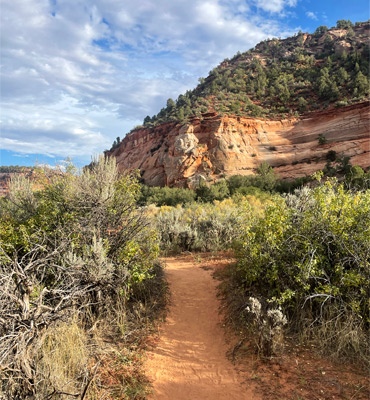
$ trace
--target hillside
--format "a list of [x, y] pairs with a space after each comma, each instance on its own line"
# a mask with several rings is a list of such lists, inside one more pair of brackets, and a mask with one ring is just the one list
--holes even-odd
[[156, 116], [144, 118], [143, 126], [150, 126], [164, 122], [184, 120], [193, 115], [199, 116], [207, 112], [230, 113], [242, 116], [277, 118], [321, 109], [340, 101], [340, 105], [359, 101], [369, 94], [368, 80], [369, 70], [369, 46], [370, 22], [358, 23], [353, 27], [348, 21], [338, 21], [338, 28], [327, 29], [321, 25], [313, 34], [302, 33], [284, 40], [272, 39], [259, 43], [255, 48], [243, 53], [238, 53], [230, 60], [226, 59], [216, 68], [211, 71], [206, 79], [199, 79], [200, 83], [194, 90], [179, 96], [175, 103], [171, 98], [167, 102], [167, 107], [162, 109]]
[[[193, 90], [179, 96], [176, 102], [169, 98], [167, 106], [154, 116], [145, 118], [143, 125], [130, 132], [122, 142], [116, 141], [109, 152], [115, 156], [121, 169], [140, 168], [144, 179], [149, 185], [192, 186], [201, 180], [213, 181], [223, 175], [250, 174], [263, 161], [267, 161], [284, 177], [304, 176], [322, 168], [326, 162], [326, 155], [329, 150], [335, 151], [338, 155], [350, 157], [353, 164], [368, 168], [369, 137], [368, 133], [369, 111], [367, 99], [369, 94], [369, 44], [370, 22], [353, 24], [349, 21], [341, 20], [331, 29], [321, 26], [313, 34], [301, 33], [283, 40], [273, 39], [259, 43], [255, 48], [243, 53], [239, 53], [230, 60], [225, 60], [216, 68]], [[324, 140], [318, 142], [319, 134]]]

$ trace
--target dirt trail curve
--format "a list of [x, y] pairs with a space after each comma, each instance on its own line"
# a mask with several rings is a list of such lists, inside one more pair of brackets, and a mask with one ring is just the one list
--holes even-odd
[[249, 400], [258, 400], [259, 396], [253, 393], [252, 389], [245, 384], [241, 385], [237, 372], [232, 364], [226, 357], [227, 346], [225, 342], [223, 329], [220, 325], [221, 317], [218, 312], [219, 303], [216, 297], [216, 282], [212, 279], [210, 271], [203, 270], [199, 265], [182, 258], [166, 258], [166, 270], [171, 292], [171, 303], [166, 323], [162, 327], [158, 345], [149, 355], [146, 365], [147, 373], [153, 384], [153, 394], [149, 396], [150, 400]]

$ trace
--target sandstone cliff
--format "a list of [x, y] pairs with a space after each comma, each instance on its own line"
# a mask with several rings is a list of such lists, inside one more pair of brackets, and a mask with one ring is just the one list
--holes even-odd
[[[370, 114], [368, 101], [359, 104], [306, 115], [300, 118], [292, 118], [279, 121], [227, 116], [221, 117], [214, 113], [205, 114], [202, 120], [198, 118], [192, 119], [190, 123], [182, 126], [175, 123], [163, 124], [154, 128], [146, 128], [133, 131], [125, 137], [120, 146], [111, 153], [116, 158], [120, 170], [139, 169], [145, 182], [150, 185], [195, 187], [201, 179], [211, 182], [224, 176], [252, 174], [263, 161], [268, 162], [281, 178], [292, 178], [309, 175], [325, 166], [328, 150], [334, 150], [339, 155], [350, 156], [352, 165], [359, 165], [364, 168], [368, 168], [370, 164]], [[328, 141], [324, 144], [319, 144], [318, 137], [321, 133]]]

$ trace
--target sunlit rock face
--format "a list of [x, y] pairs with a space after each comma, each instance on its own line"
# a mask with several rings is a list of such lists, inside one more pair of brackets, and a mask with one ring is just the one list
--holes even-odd
[[[258, 166], [264, 161], [268, 162], [281, 178], [294, 178], [309, 175], [325, 167], [328, 150], [334, 150], [339, 155], [349, 156], [352, 165], [358, 165], [366, 169], [370, 166], [370, 113], [368, 101], [354, 105], [332, 109], [327, 111], [311, 113], [301, 117], [282, 120], [268, 120], [229, 116], [220, 116], [215, 113], [205, 114], [202, 119], [194, 118], [187, 124], [169, 123], [160, 125], [154, 128], [146, 128], [135, 130], [126, 136], [119, 147], [109, 154], [115, 156], [120, 170], [139, 169], [144, 180], [147, 185], [185, 187], [194, 187], [202, 180], [212, 182], [227, 176], [253, 174]], [[320, 144], [318, 138], [322, 134], [326, 140], [326, 144]]]

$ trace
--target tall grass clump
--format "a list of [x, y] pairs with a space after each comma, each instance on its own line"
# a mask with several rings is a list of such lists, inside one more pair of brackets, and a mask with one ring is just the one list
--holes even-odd
[[298, 333], [303, 339], [316, 341], [321, 349], [335, 355], [369, 362], [368, 336], [369, 322], [370, 226], [370, 191], [347, 192], [342, 185], [332, 179], [312, 189], [304, 188], [282, 198], [278, 198], [266, 208], [264, 216], [251, 224], [241, 237], [235, 248], [238, 261], [237, 266], [231, 273], [228, 290], [230, 309], [237, 319], [247, 324], [252, 320], [247, 307], [251, 297], [258, 299], [264, 310], [279, 306], [288, 320], [288, 330], [292, 333]]
[[69, 165], [68, 172], [39, 170], [37, 179], [32, 182], [23, 177], [12, 179], [9, 197], [1, 202], [0, 227], [1, 238], [0, 247], [0, 390], [10, 398], [35, 399], [54, 398], [63, 399], [73, 395], [87, 398], [87, 391], [93, 378], [92, 367], [96, 361], [89, 364], [89, 360], [94, 359], [94, 332], [98, 331], [99, 326], [112, 336], [128, 338], [130, 334], [129, 329], [122, 330], [122, 321], [137, 333], [138, 325], [145, 313], [154, 311], [151, 301], [162, 292], [161, 269], [156, 263], [159, 248], [155, 232], [149, 226], [148, 220], [136, 206], [139, 188], [136, 174], [118, 175], [115, 160], [100, 156], [89, 167], [79, 172]]
[[86, 333], [77, 322], [70, 321], [69, 323], [63, 322], [58, 324], [52, 329], [45, 331], [45, 335], [40, 344], [40, 348], [35, 352], [35, 356], [39, 359], [38, 364], [38, 376], [48, 377], [48, 379], [42, 379], [39, 385], [37, 385], [37, 390], [43, 392], [48, 392], [49, 387], [59, 388], [66, 393], [73, 393], [76, 389], [76, 378], [81, 378], [80, 383], [82, 388], [84, 382], [83, 377], [87, 376], [86, 372], [89, 354], [87, 344], [88, 341]]

